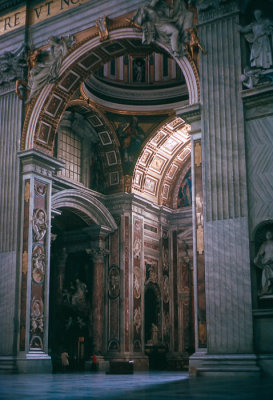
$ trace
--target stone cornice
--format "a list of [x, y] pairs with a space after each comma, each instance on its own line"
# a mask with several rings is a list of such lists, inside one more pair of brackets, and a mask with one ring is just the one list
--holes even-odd
[[44, 153], [37, 150], [31, 149], [32, 150], [23, 151], [18, 153], [18, 157], [20, 158], [21, 162], [22, 170], [23, 174], [34, 173], [43, 176], [50, 177], [59, 170], [64, 167], [64, 163]]
[[235, 0], [207, 0], [198, 2], [201, 4], [197, 4], [198, 14], [198, 22], [197, 27], [198, 27], [204, 24], [210, 23], [214, 21], [219, 19], [228, 17], [231, 15], [240, 11], [239, 6], [239, 2]]

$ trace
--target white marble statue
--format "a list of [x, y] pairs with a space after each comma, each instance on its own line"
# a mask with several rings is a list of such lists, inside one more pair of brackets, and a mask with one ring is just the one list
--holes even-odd
[[70, 36], [68, 37], [61, 37], [60, 39], [52, 35], [49, 39], [50, 50], [44, 55], [46, 59], [40, 62], [34, 62], [34, 65], [30, 71], [28, 83], [28, 87], [30, 91], [29, 97], [26, 103], [30, 103], [34, 97], [38, 95], [38, 94], [46, 84], [51, 83], [55, 83], [59, 77], [59, 73], [62, 65], [63, 58], [67, 53], [69, 49], [74, 44], [74, 38]]
[[263, 17], [261, 10], [255, 10], [254, 13], [255, 21], [246, 26], [240, 28], [240, 32], [244, 34], [245, 38], [250, 44], [250, 66], [252, 67], [266, 69], [270, 68], [273, 64], [273, 21]]
[[266, 240], [262, 243], [254, 260], [255, 265], [262, 270], [261, 288], [260, 295], [271, 294], [273, 293], [273, 235], [269, 230], [266, 234]]
[[193, 13], [186, 8], [185, 0], [176, 0], [174, 8], [170, 8], [164, 0], [150, 0], [149, 3], [138, 9], [132, 20], [136, 25], [141, 26], [143, 33], [143, 38], [142, 40], [143, 44], [150, 44], [155, 40], [159, 40], [170, 47], [171, 51], [174, 56], [183, 56], [186, 52], [186, 46], [190, 40], [188, 29], [192, 27], [193, 23]]

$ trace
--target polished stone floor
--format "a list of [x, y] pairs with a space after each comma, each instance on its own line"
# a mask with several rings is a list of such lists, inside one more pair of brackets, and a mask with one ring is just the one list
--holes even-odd
[[221, 378], [209, 377], [189, 378], [187, 373], [169, 372], [144, 372], [131, 375], [107, 375], [103, 373], [61, 374], [50, 375], [52, 374], [6, 375], [0, 375], [0, 399], [40, 400], [51, 399], [58, 399], [79, 400], [84, 399], [127, 400], [172, 400], [176, 399], [187, 400], [225, 400], [229, 399], [252, 400], [273, 400], [273, 379], [267, 378]]

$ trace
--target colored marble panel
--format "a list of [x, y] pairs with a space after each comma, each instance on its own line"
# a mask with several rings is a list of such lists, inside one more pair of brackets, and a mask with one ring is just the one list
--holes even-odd
[[25, 182], [24, 191], [24, 212], [23, 219], [24, 223], [23, 228], [23, 239], [22, 260], [22, 264], [21, 287], [21, 302], [20, 325], [20, 350], [23, 351], [25, 350], [25, 345], [26, 323], [26, 310], [27, 288], [28, 262], [28, 244], [29, 236], [28, 238], [29, 226], [29, 210], [30, 188], [30, 181], [28, 178]]
[[51, 135], [52, 131], [52, 126], [49, 124], [43, 121], [40, 124], [39, 130], [38, 131], [37, 142], [49, 146], [52, 141]]
[[124, 232], [124, 253], [125, 281], [124, 286], [125, 284], [125, 297], [124, 301], [125, 323], [125, 351], [128, 352], [129, 350], [129, 217], [125, 215]]
[[178, 303], [177, 282], [177, 278], [178, 280], [177, 273], [177, 232], [173, 232], [173, 299], [174, 319], [174, 330], [173, 328], [174, 336], [174, 351], [178, 351]]
[[70, 71], [64, 78], [60, 83], [59, 86], [62, 89], [66, 92], [69, 93], [72, 88], [75, 87], [75, 86], [77, 82], [80, 78], [80, 76], [76, 73], [74, 71]]
[[97, 63], [101, 60], [99, 56], [94, 53], [92, 53], [90, 54], [82, 60], [79, 64], [83, 69], [87, 71], [88, 70], [94, 66]]
[[[141, 263], [143, 244], [142, 246], [143, 236], [143, 221], [136, 217], [134, 217], [133, 220], [133, 262], [134, 270], [135, 272], [138, 268], [141, 272]], [[141, 296], [137, 297], [134, 297], [133, 302], [133, 315], [134, 335], [133, 340], [134, 352], [140, 352], [142, 349], [142, 342], [141, 338], [142, 334], [142, 317]], [[141, 285], [141, 276], [139, 282]]]
[[194, 145], [195, 175], [195, 182], [196, 226], [197, 250], [197, 303], [198, 311], [197, 309], [198, 327], [198, 344], [200, 348], [207, 348], [207, 338], [206, 315], [206, 304], [205, 281], [205, 262], [204, 258], [203, 221], [203, 202], [202, 179], [202, 170], [201, 147], [201, 141], [197, 140]]
[[45, 111], [45, 113], [49, 115], [54, 118], [55, 118], [59, 110], [62, 103], [63, 103], [63, 99], [60, 97], [54, 94], [50, 100], [48, 105]]

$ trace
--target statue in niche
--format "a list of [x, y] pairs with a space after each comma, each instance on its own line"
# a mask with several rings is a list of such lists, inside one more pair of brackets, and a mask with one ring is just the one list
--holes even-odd
[[156, 324], [152, 323], [152, 327], [151, 328], [152, 333], [151, 337], [152, 335], [151, 341], [153, 345], [154, 345], [158, 344], [159, 340], [159, 330]]
[[266, 233], [266, 240], [262, 243], [254, 260], [255, 265], [262, 270], [261, 287], [259, 294], [259, 296], [271, 294], [273, 293], [273, 237], [272, 232], [268, 231]]
[[85, 304], [86, 300], [87, 289], [87, 285], [79, 279], [77, 278], [75, 281], [75, 292], [72, 294], [71, 299], [71, 304], [74, 305], [81, 305]]
[[133, 64], [133, 81], [136, 82], [145, 82], [145, 59], [141, 58], [136, 58], [138, 59], [134, 59]]
[[183, 56], [187, 51], [186, 46], [190, 40], [188, 29], [192, 27], [193, 23], [193, 12], [187, 9], [186, 4], [184, 0], [177, 0], [174, 7], [172, 8], [167, 5], [165, 1], [161, 0], [150, 0], [149, 3], [138, 9], [131, 22], [136, 26], [142, 28], [143, 32], [142, 42], [147, 45], [158, 39], [164, 44], [169, 46], [173, 55], [176, 56]]
[[36, 283], [40, 283], [44, 279], [45, 271], [45, 256], [44, 249], [42, 246], [38, 245], [34, 247], [32, 257], [32, 275], [33, 279]]
[[34, 209], [34, 214], [32, 226], [33, 230], [33, 238], [34, 242], [36, 242], [41, 241], [44, 237], [46, 233], [47, 230], [46, 215], [45, 211], [42, 209], [36, 209], [35, 211]]
[[262, 16], [262, 11], [257, 9], [254, 12], [255, 21], [244, 27], [240, 26], [239, 30], [243, 34], [250, 45], [250, 68], [245, 68], [241, 78], [242, 83], [248, 88], [252, 88], [258, 84], [269, 81], [273, 81], [273, 68], [269, 68], [273, 66], [273, 21]]
[[71, 48], [75, 40], [73, 36], [64, 37], [58, 38], [55, 36], [51, 36], [48, 41], [50, 46], [50, 50], [45, 52], [33, 51], [32, 69], [30, 71], [28, 83], [28, 87], [30, 91], [29, 97], [26, 103], [30, 103], [34, 97], [36, 97], [46, 84], [55, 83], [59, 77], [59, 74], [64, 56], [68, 53], [69, 48]]

